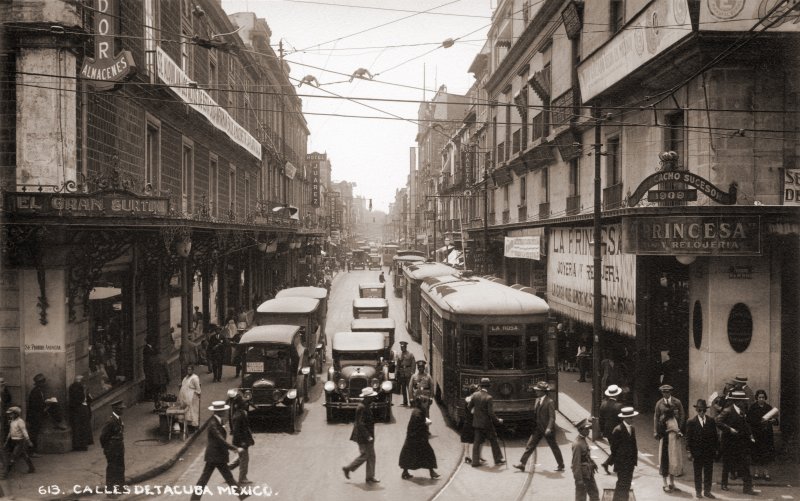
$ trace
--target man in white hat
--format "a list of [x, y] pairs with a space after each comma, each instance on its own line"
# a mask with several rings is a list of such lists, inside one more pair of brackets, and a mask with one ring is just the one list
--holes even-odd
[[597, 467], [590, 454], [590, 448], [586, 441], [586, 437], [592, 427], [592, 423], [591, 418], [587, 418], [580, 421], [576, 426], [578, 430], [579, 434], [572, 445], [572, 461], [571, 468], [573, 473], [575, 484], [575, 500], [585, 501], [587, 495], [591, 501], [599, 501], [599, 491], [594, 477]]
[[372, 402], [377, 394], [372, 387], [367, 386], [361, 391], [360, 396], [363, 400], [358, 405], [356, 409], [353, 430], [351, 434], [350, 440], [356, 442], [359, 448], [360, 455], [348, 465], [341, 468], [345, 477], [349, 480], [349, 474], [366, 462], [366, 482], [369, 484], [380, 482], [375, 476], [376, 456], [374, 446], [374, 419], [371, 407]]
[[[230, 406], [223, 401], [214, 401], [208, 409], [214, 413], [208, 424], [208, 442], [204, 457], [205, 465], [201, 476], [197, 482], [195, 490], [190, 499], [199, 501], [214, 469], [218, 470], [227, 484], [232, 487], [238, 493], [239, 485], [235, 480], [228, 466], [229, 458], [229, 450], [236, 451], [238, 455], [244, 450], [226, 442], [227, 433], [224, 427], [225, 417]], [[242, 500], [250, 496], [245, 493], [240, 493], [238, 497]]]
[[[624, 405], [618, 401], [618, 397], [622, 394], [622, 389], [617, 385], [610, 385], [604, 392], [607, 398], [603, 400], [599, 409], [599, 424], [603, 437], [609, 441], [614, 428], [622, 422], [618, 416]], [[613, 455], [609, 455], [607, 459], [601, 464], [607, 474], [610, 474], [608, 467], [613, 465]]]
[[612, 430], [610, 441], [611, 453], [614, 458], [614, 470], [617, 474], [617, 481], [615, 487], [613, 501], [628, 501], [634, 469], [638, 461], [638, 449], [635, 430], [632, 424], [632, 418], [639, 414], [633, 407], [624, 407], [618, 415], [622, 422]]

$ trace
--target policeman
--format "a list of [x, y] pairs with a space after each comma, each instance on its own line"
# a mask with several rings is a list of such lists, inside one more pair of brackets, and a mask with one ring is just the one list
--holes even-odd
[[396, 377], [403, 399], [403, 406], [408, 406], [409, 390], [409, 383], [411, 378], [414, 373], [415, 359], [414, 355], [407, 350], [408, 341], [400, 341], [401, 352], [398, 354], [396, 364]]
[[598, 468], [596, 464], [592, 459], [590, 455], [590, 448], [586, 441], [586, 438], [592, 426], [591, 418], [581, 420], [576, 426], [579, 432], [579, 436], [575, 440], [572, 445], [572, 464], [571, 468], [573, 473], [575, 484], [576, 500], [585, 501], [587, 495], [591, 501], [599, 501], [599, 493], [595, 478], [595, 473]]
[[112, 414], [103, 427], [100, 437], [100, 442], [107, 460], [106, 477], [106, 484], [107, 488], [114, 491], [114, 495], [120, 493], [125, 481], [124, 440], [124, 425], [122, 421], [122, 417], [123, 411], [126, 407], [122, 399], [111, 403]]
[[410, 384], [412, 395], [414, 399], [420, 398], [423, 403], [422, 407], [425, 412], [426, 417], [429, 417], [429, 410], [431, 403], [433, 384], [432, 378], [425, 372], [426, 361], [420, 359], [416, 364], [418, 372], [412, 376]]

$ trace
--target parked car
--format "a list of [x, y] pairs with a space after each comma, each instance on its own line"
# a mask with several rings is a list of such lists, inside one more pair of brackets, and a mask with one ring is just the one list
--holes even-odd
[[372, 408], [377, 418], [381, 418], [388, 423], [391, 419], [392, 393], [393, 385], [389, 379], [388, 366], [389, 361], [384, 359], [385, 349], [384, 334], [379, 332], [340, 332], [335, 334], [332, 343], [332, 353], [333, 363], [328, 372], [327, 380], [324, 386], [327, 422], [331, 422], [342, 412], [354, 411], [357, 406], [363, 399], [359, 396], [363, 388], [370, 385], [378, 394], [372, 404]]
[[247, 401], [254, 414], [284, 413], [289, 421], [289, 430], [295, 433], [299, 416], [303, 413], [308, 394], [309, 380], [312, 374], [307, 350], [303, 342], [303, 328], [295, 325], [267, 325], [253, 327], [244, 334], [238, 344], [243, 361], [240, 391]]
[[310, 297], [277, 297], [262, 303], [257, 309], [255, 315], [255, 323], [259, 325], [295, 325], [303, 328], [303, 343], [308, 349], [308, 355], [311, 365], [314, 369], [311, 376], [311, 383], [316, 385], [316, 373], [320, 373], [324, 370], [326, 347], [327, 341], [320, 323], [320, 312], [324, 307], [323, 301]]
[[353, 316], [355, 319], [364, 318], [388, 318], [388, 310], [389, 306], [387, 300], [382, 298], [358, 298], [353, 300]]
[[370, 253], [368, 256], [368, 266], [370, 270], [375, 269], [381, 270], [382, 266], [382, 258], [380, 254], [374, 253]]

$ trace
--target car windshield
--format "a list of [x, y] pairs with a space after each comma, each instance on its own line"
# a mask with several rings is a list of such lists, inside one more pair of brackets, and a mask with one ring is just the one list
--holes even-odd
[[288, 372], [290, 369], [290, 358], [286, 348], [273, 348], [258, 346], [250, 346], [246, 348], [245, 357], [245, 372], [250, 373], [275, 373]]
[[338, 357], [341, 365], [372, 365], [376, 364], [381, 356], [379, 352], [367, 351], [350, 351], [346, 352], [337, 352], [336, 356]]

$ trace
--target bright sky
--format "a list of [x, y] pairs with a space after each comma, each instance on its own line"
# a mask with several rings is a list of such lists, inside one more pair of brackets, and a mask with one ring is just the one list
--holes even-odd
[[[310, 130], [308, 151], [327, 152], [332, 164], [332, 179], [357, 182], [355, 193], [373, 199], [373, 209], [386, 211], [397, 190], [406, 184], [410, 166], [409, 148], [415, 145], [417, 113], [421, 99], [430, 100], [438, 87], [445, 84], [449, 93], [465, 94], [475, 80], [466, 70], [483, 45], [496, 1], [483, 0], [223, 0], [222, 5], [227, 13], [252, 12], [269, 23], [276, 52], [278, 41], [283, 40], [286, 59], [291, 68], [290, 78], [296, 83], [307, 75], [313, 75], [321, 85], [319, 89], [305, 84], [298, 88]], [[349, 83], [350, 76], [357, 68], [365, 68], [374, 76], [372, 81], [356, 79]], [[313, 96], [337, 96], [378, 99], [359, 103], [339, 98], [328, 99]], [[448, 50], [440, 46], [448, 37], [457, 40]], [[389, 102], [382, 99], [411, 100], [415, 102]], [[364, 116], [369, 118], [352, 118], [332, 115]], [[412, 121], [397, 120], [393, 117], [401, 117]]]

